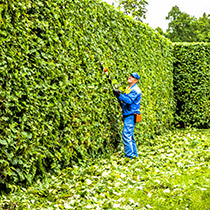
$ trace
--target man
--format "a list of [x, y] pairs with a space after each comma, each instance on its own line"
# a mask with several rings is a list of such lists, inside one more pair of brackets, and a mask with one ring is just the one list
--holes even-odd
[[114, 89], [113, 92], [114, 94], [119, 100], [123, 102], [122, 105], [123, 112], [124, 124], [122, 136], [125, 150], [125, 157], [127, 157], [131, 159], [138, 156], [137, 148], [136, 143], [134, 137], [134, 132], [135, 124], [134, 114], [140, 114], [141, 93], [141, 92], [140, 88], [136, 84], [140, 78], [139, 74], [135, 72], [130, 75], [128, 79], [128, 83], [129, 85], [126, 89], [124, 94], [121, 93], [121, 91]]

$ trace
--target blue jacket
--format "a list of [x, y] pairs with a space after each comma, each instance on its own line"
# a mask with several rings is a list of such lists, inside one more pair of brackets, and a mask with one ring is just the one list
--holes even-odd
[[140, 114], [141, 95], [141, 91], [137, 84], [134, 84], [131, 88], [127, 87], [124, 94], [120, 94], [119, 99], [119, 100], [123, 102], [122, 108], [123, 110], [123, 116], [127, 116], [133, 114]]

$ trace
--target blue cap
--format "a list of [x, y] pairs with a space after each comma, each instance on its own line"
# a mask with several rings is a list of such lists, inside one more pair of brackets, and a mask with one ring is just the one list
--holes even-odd
[[136, 72], [132, 73], [131, 72], [131, 76], [132, 76], [137, 79], [139, 80], [140, 78], [139, 74]]

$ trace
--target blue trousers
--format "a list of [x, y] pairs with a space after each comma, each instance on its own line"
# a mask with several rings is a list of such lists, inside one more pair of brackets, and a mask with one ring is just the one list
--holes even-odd
[[127, 157], [131, 159], [135, 156], [138, 157], [137, 146], [134, 137], [134, 130], [135, 126], [134, 119], [134, 115], [130, 115], [125, 117], [124, 118], [124, 124], [122, 136], [124, 145], [125, 153], [125, 157]]

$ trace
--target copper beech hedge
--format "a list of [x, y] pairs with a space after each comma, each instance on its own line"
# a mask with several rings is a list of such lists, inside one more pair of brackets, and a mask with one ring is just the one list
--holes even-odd
[[126, 87], [127, 83], [127, 78], [131, 72], [138, 72], [141, 77], [139, 84], [142, 91], [142, 122], [136, 127], [136, 137], [137, 143], [148, 142], [157, 134], [163, 133], [172, 124], [174, 116], [173, 73], [173, 46], [171, 42], [160, 35], [144, 24], [140, 23], [118, 11], [108, 4], [93, 0], [19, 0], [13, 1], [1, 0], [0, 5], [0, 44], [1, 48], [0, 71], [0, 171], [0, 189], [12, 189], [17, 184], [31, 184], [36, 177], [44, 176], [45, 172], [50, 172], [54, 173], [82, 159], [95, 158], [105, 153], [111, 153], [118, 149], [121, 139], [122, 126], [120, 109], [109, 84], [101, 70], [96, 56], [109, 68], [109, 72], [117, 88]]
[[174, 94], [176, 102], [176, 108], [175, 121], [177, 126], [182, 127], [187, 127], [192, 126], [198, 128], [210, 128], [210, 43], [174, 43], [174, 59], [175, 57], [174, 66]]

